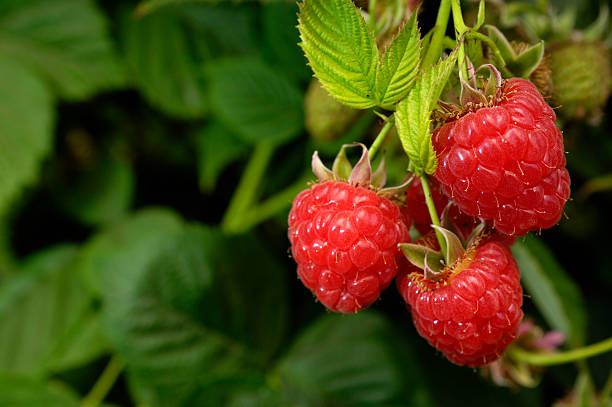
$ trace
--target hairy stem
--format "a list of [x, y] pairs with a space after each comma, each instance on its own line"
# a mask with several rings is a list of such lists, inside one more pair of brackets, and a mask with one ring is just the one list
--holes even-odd
[[436, 21], [433, 31], [432, 37], [425, 56], [422, 62], [422, 67], [427, 68], [435, 64], [441, 55], [443, 47], [443, 42], [450, 15], [450, 8], [451, 10], [450, 0], [442, 0], [440, 4]]
[[384, 142], [387, 136], [394, 125], [394, 117], [392, 116], [384, 120], [387, 121], [371, 145], [369, 151], [369, 159], [372, 161], [375, 157], [380, 147]]
[[233, 195], [221, 223], [221, 228], [228, 233], [236, 233], [241, 230], [241, 224], [245, 213], [253, 204], [263, 176], [275, 149], [275, 144], [266, 141], [262, 141], [256, 145], [255, 150], [248, 163], [247, 166]]
[[612, 337], [605, 340], [588, 346], [587, 346], [563, 352], [550, 354], [532, 353], [518, 348], [514, 348], [509, 350], [511, 357], [519, 361], [525, 362], [534, 365], [543, 366], [563, 364], [578, 361], [607, 352], [612, 351]]
[[512, 75], [507, 68], [504, 60], [499, 49], [493, 40], [486, 36], [480, 33], [473, 31], [469, 31], [465, 33], [466, 39], [473, 39], [478, 40], [486, 44], [489, 49], [490, 49], [497, 68], [501, 69], [502, 73], [507, 77], [511, 77]]
[[[457, 41], [462, 40], [462, 38], [468, 29], [464, 22], [461, 10], [460, 1], [458, 0], [451, 0], [451, 4], [453, 17], [453, 21], [455, 29], [455, 33]], [[467, 63], [466, 59], [464, 42], [462, 41], [459, 45], [458, 56], [458, 64], [460, 75], [462, 79], [466, 80], [468, 79], [467, 70]]]
[[113, 356], [98, 379], [89, 393], [81, 400], [81, 407], [98, 407], [111, 389], [125, 366], [125, 362], [117, 356]]
[[[427, 207], [433, 224], [440, 227], [440, 220], [436, 210], [435, 206], [429, 185], [427, 178], [424, 174], [420, 177]], [[449, 264], [449, 259], [446, 258], [447, 252], [446, 241], [442, 233], [437, 230], [435, 232], [443, 256], [444, 256], [446, 265]]]

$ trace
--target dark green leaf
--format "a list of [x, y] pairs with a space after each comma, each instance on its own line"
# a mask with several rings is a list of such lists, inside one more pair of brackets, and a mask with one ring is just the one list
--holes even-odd
[[53, 106], [52, 98], [46, 86], [34, 75], [19, 65], [0, 57], [0, 94], [5, 95], [0, 101], [0, 145], [2, 146], [0, 154], [0, 212], [2, 212], [19, 191], [26, 185], [32, 182], [38, 177], [40, 160], [50, 151], [52, 143], [52, 131], [54, 123]]
[[186, 225], [168, 214], [149, 211], [140, 214], [101, 233], [87, 247], [83, 262], [103, 295], [105, 321], [110, 341], [127, 362], [140, 399], [157, 406], [212, 405], [222, 398], [225, 388], [221, 383], [244, 375], [253, 369], [260, 369], [282, 341], [286, 316], [286, 296], [282, 271], [255, 239], [242, 237], [227, 238], [218, 231]]
[[100, 355], [105, 349], [106, 344], [101, 336], [89, 335], [82, 330], [98, 317], [92, 308], [93, 297], [80, 281], [74, 267], [77, 250], [75, 246], [60, 246], [38, 253], [26, 261], [22, 270], [14, 275], [4, 283], [0, 290], [0, 318], [2, 325], [0, 332], [0, 371], [33, 374], [41, 374], [80, 364]]
[[518, 241], [512, 246], [513, 253], [519, 265], [523, 283], [535, 304], [551, 327], [564, 333], [572, 346], [578, 346], [584, 343], [586, 327], [586, 312], [584, 306], [584, 302], [579, 289], [568, 274], [562, 268], [542, 241], [528, 234], [523, 241]]
[[200, 66], [209, 55], [206, 37], [192, 38], [178, 10], [171, 8], [139, 19], [131, 14], [125, 15], [123, 27], [124, 52], [131, 76], [148, 101], [168, 114], [183, 118], [194, 118], [203, 116], [207, 110], [205, 98], [203, 77]]
[[97, 164], [92, 168], [84, 172], [75, 180], [69, 180], [70, 184], [58, 186], [54, 190], [56, 198], [64, 210], [83, 223], [93, 225], [104, 223], [117, 219], [127, 211], [132, 203], [134, 184], [135, 180], [130, 165], [118, 159], [108, 157]]
[[196, 134], [195, 136], [198, 158], [199, 178], [200, 188], [205, 191], [209, 192], [214, 189], [218, 177], [226, 166], [239, 158], [244, 157], [249, 150], [248, 145], [238, 138], [233, 133], [217, 122], [213, 122]]
[[304, 54], [297, 44], [299, 41], [299, 32], [296, 26], [296, 15], [298, 11], [297, 3], [294, 2], [286, 3], [267, 4], [263, 9], [262, 13], [264, 50], [270, 61], [271, 65], [279, 69], [297, 79], [306, 80], [310, 78], [312, 74], [308, 67]]
[[79, 407], [78, 399], [63, 389], [53, 387], [45, 383], [22, 377], [3, 374], [0, 374], [0, 405], [8, 407]]
[[304, 51], [311, 67], [329, 93], [341, 102], [355, 108], [365, 109], [376, 105], [375, 90], [376, 73], [379, 56], [374, 39], [359, 11], [350, 0], [304, 0], [298, 18], [301, 37], [300, 45]]
[[303, 127], [303, 105], [302, 96], [299, 90], [283, 76], [274, 70], [254, 60], [248, 59], [232, 59], [217, 62], [207, 70], [210, 83], [209, 91], [211, 108], [220, 121], [245, 140], [252, 143], [263, 140], [282, 142], [297, 136]]
[[[44, 0], [5, 0], [0, 3], [0, 58], [6, 58], [23, 63], [35, 69], [49, 79], [62, 97], [73, 99], [83, 99], [100, 90], [121, 85], [123, 81], [123, 73], [109, 38], [104, 17], [91, 0], [56, 0], [51, 2]], [[16, 93], [6, 93], [1, 94], [16, 96]], [[11, 78], [3, 73], [2, 78]]]
[[363, 312], [352, 316], [327, 315], [308, 327], [306, 331], [300, 335], [278, 367], [278, 373], [282, 388], [287, 397], [294, 405], [305, 406], [374, 406], [421, 405], [423, 399], [421, 375], [414, 360], [406, 355], [400, 344], [392, 340], [392, 332], [385, 319], [374, 313]]

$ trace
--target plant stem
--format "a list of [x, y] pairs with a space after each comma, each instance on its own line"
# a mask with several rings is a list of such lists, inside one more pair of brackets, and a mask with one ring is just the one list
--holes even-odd
[[[458, 0], [451, 0], [451, 4], [453, 17], [453, 21], [455, 29], [455, 33], [457, 41], [459, 41], [468, 29], [464, 22], [461, 10], [460, 1]], [[460, 75], [464, 80], [468, 79], [466, 63], [466, 59], [464, 41], [459, 44], [458, 59], [458, 66], [460, 71]]]
[[443, 42], [450, 15], [450, 8], [451, 10], [450, 0], [441, 0], [435, 25], [433, 29], [432, 39], [427, 50], [427, 52], [422, 62], [422, 67], [427, 68], [435, 64], [437, 60], [441, 55], [442, 51]]
[[254, 227], [260, 223], [270, 218], [282, 210], [290, 206], [293, 199], [298, 193], [306, 187], [306, 183], [312, 179], [312, 174], [309, 170], [295, 182], [281, 191], [275, 194], [247, 212], [242, 221], [238, 232], [244, 232]]
[[612, 400], [612, 369], [608, 378], [601, 392], [600, 397], [600, 406], [605, 407], [606, 407], [611, 404]]
[[125, 366], [125, 362], [117, 356], [113, 356], [98, 379], [89, 393], [81, 400], [81, 407], [95, 407], [99, 406], [113, 386]]
[[518, 348], [510, 349], [509, 351], [511, 357], [519, 361], [525, 362], [534, 365], [542, 366], [555, 365], [573, 362], [581, 360], [607, 352], [612, 351], [612, 337], [605, 340], [594, 344], [579, 348], [570, 350], [565, 352], [549, 354], [533, 353]]
[[242, 223], [244, 214], [253, 204], [262, 178], [275, 149], [275, 144], [267, 141], [262, 141], [257, 144], [237, 187], [232, 197], [221, 223], [221, 228], [227, 233], [236, 233], [241, 230], [240, 224]]
[[371, 145], [369, 151], [369, 159], [372, 161], [375, 157], [380, 147], [384, 142], [388, 134], [394, 125], [394, 117], [392, 116], [387, 118], [385, 124]]
[[[427, 207], [433, 224], [440, 227], [440, 221], [435, 206], [427, 178], [424, 174], [420, 177]], [[435, 232], [442, 254], [445, 259], [445, 263], [448, 264], [449, 259], [446, 258], [447, 250], [446, 245], [446, 241], [443, 236], [442, 233], [437, 230]]]
[[478, 40], [485, 43], [491, 51], [496, 64], [496, 67], [502, 70], [502, 73], [507, 77], [513, 76], [507, 68], [504, 60], [499, 49], [493, 40], [486, 36], [480, 33], [473, 31], [467, 31], [466, 34], [466, 38]]

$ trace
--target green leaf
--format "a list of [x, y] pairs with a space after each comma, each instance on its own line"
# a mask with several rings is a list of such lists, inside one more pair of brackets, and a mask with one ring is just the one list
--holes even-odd
[[252, 59], [229, 59], [214, 63], [208, 67], [207, 71], [210, 84], [209, 93], [211, 108], [218, 119], [231, 130], [247, 142], [252, 143], [264, 140], [283, 142], [298, 136], [303, 127], [303, 96], [297, 87], [276, 71]]
[[305, 0], [300, 6], [298, 18], [301, 37], [300, 45], [304, 51], [311, 67], [329, 93], [341, 102], [352, 107], [363, 109], [375, 106], [376, 73], [379, 56], [374, 39], [359, 11], [350, 0]]
[[299, 47], [295, 45], [299, 42], [299, 32], [296, 26], [296, 14], [298, 10], [297, 2], [269, 4], [265, 5], [262, 10], [263, 38], [264, 52], [270, 61], [271, 65], [293, 77], [300, 80], [309, 80], [312, 74], [307, 65], [307, 61]]
[[53, 387], [45, 383], [28, 378], [4, 374], [0, 374], [0, 405], [8, 407], [78, 407], [79, 403], [78, 399], [68, 392], [62, 389]]
[[218, 231], [197, 226], [188, 226], [168, 214], [149, 211], [137, 215], [102, 232], [87, 245], [83, 263], [102, 294], [104, 322], [112, 344], [126, 361], [140, 399], [156, 406], [208, 405], [223, 395], [224, 389], [221, 383], [261, 369], [283, 340], [287, 318], [286, 292], [283, 270], [267, 255], [269, 251], [253, 238], [245, 237], [227, 238]]
[[70, 184], [59, 184], [53, 190], [56, 199], [62, 208], [84, 224], [93, 225], [104, 223], [117, 219], [127, 211], [132, 204], [135, 180], [132, 170], [129, 164], [117, 158], [107, 157], [93, 167], [79, 174], [77, 179], [69, 180]]
[[109, 37], [104, 17], [91, 0], [58, 0], [50, 2], [45, 0], [5, 0], [0, 3], [0, 58], [18, 61], [36, 70], [47, 78], [62, 97], [70, 99], [83, 99], [100, 90], [120, 86], [123, 82], [123, 73]]
[[179, 10], [170, 7], [163, 12], [155, 13], [139, 19], [130, 14], [124, 16], [123, 35], [125, 57], [132, 79], [149, 102], [169, 115], [181, 118], [193, 118], [202, 117], [207, 111], [204, 88], [204, 82], [200, 67], [210, 53], [205, 36], [192, 37], [186, 27]]
[[[27, 259], [21, 271], [5, 281], [0, 290], [0, 318], [2, 325], [0, 332], [0, 371], [37, 375], [60, 370], [68, 365], [76, 366], [100, 355], [105, 349], [105, 342], [98, 337], [89, 336], [90, 341], [84, 341], [82, 329], [92, 320], [97, 317], [92, 307], [93, 298], [75, 274], [74, 265], [77, 248], [73, 246], [58, 246], [37, 254]], [[80, 348], [77, 352], [71, 347], [77, 343]]]
[[327, 315], [314, 322], [299, 336], [286, 355], [280, 362], [277, 370], [282, 390], [293, 405], [306, 406], [373, 406], [422, 405], [422, 399], [428, 397], [419, 392], [424, 388], [420, 372], [414, 359], [405, 356], [403, 344], [395, 342], [389, 325], [383, 317], [371, 312], [363, 312], [352, 316]]
[[453, 51], [450, 55], [431, 68], [421, 74], [407, 97], [400, 102], [396, 114], [396, 123], [400, 139], [403, 147], [410, 160], [410, 169], [418, 175], [425, 173], [433, 175], [437, 166], [437, 161], [431, 140], [430, 127], [431, 122], [430, 116], [447, 82], [457, 57], [457, 52]]
[[524, 285], [531, 298], [552, 329], [561, 331], [566, 337], [572, 346], [578, 346], [584, 343], [586, 328], [586, 312], [580, 290], [571, 278], [563, 269], [556, 260], [553, 255], [540, 239], [527, 234], [524, 241], [517, 241], [512, 247], [513, 253], [518, 263]]
[[380, 105], [391, 110], [394, 104], [406, 96], [414, 84], [418, 73], [420, 58], [420, 33], [416, 21], [416, 12], [408, 23], [404, 26], [387, 49], [383, 56], [377, 72], [376, 81], [376, 94]]
[[31, 183], [38, 177], [40, 160], [51, 150], [52, 140], [52, 132], [54, 124], [53, 101], [50, 92], [40, 79], [24, 68], [12, 62], [0, 57], [0, 94], [5, 95], [0, 101], [0, 143], [2, 147], [0, 153], [0, 212], [2, 212], [19, 191], [25, 186]]
[[217, 122], [213, 122], [198, 132], [195, 136], [198, 159], [199, 179], [200, 188], [207, 193], [214, 189], [217, 179], [226, 166], [247, 154], [249, 150], [248, 145], [246, 144], [232, 132]]

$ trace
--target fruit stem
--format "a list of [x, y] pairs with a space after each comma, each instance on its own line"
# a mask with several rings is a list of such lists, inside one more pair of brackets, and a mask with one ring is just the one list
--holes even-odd
[[257, 144], [237, 187], [234, 192], [230, 202], [222, 220], [221, 225], [222, 230], [228, 233], [237, 233], [242, 230], [241, 223], [242, 225], [244, 215], [250, 207], [252, 207], [262, 178], [275, 149], [276, 145], [273, 142], [263, 141]]
[[543, 366], [563, 364], [581, 360], [607, 352], [612, 351], [612, 338], [609, 338], [603, 341], [583, 347], [563, 352], [550, 354], [534, 353], [517, 348], [512, 348], [508, 351], [511, 358], [519, 361], [528, 363], [532, 365]]
[[[439, 217], [437, 213], [431, 192], [428, 181], [426, 175], [422, 175], [420, 178], [425, 199], [428, 210], [433, 224], [437, 226], [441, 226]], [[449, 265], [449, 260], [447, 257], [447, 250], [446, 241], [442, 233], [436, 229], [435, 232], [440, 248], [442, 255], [444, 256], [445, 264]]]
[[435, 64], [440, 57], [442, 52], [443, 42], [450, 15], [451, 6], [450, 4], [450, 0], [441, 0], [431, 40], [426, 54], [422, 62], [422, 68], [425, 69]]
[[80, 403], [81, 407], [98, 407], [111, 389], [125, 366], [125, 362], [115, 355], [109, 362], [98, 379], [89, 393], [84, 397]]
[[391, 116], [385, 119], [385, 124], [371, 145], [369, 151], [369, 158], [371, 162], [374, 159], [380, 147], [384, 142], [388, 134], [394, 125], [394, 116]]
[[495, 42], [488, 37], [478, 32], [474, 31], [467, 31], [465, 35], [466, 35], [466, 39], [471, 39], [478, 40], [486, 44], [489, 49], [491, 50], [493, 57], [495, 63], [497, 68], [501, 69], [505, 77], [511, 77], [512, 73], [508, 69], [501, 53]]
[[[460, 1], [458, 0], [451, 0], [451, 4], [453, 17], [453, 21], [455, 29], [455, 34], [458, 42], [468, 30], [468, 28], [465, 24], [463, 18], [461, 10]], [[458, 53], [458, 65], [460, 72], [460, 77], [467, 81], [468, 79], [464, 41], [460, 41]]]

